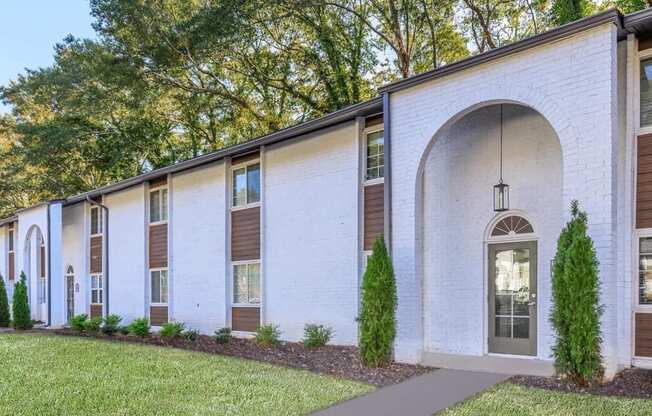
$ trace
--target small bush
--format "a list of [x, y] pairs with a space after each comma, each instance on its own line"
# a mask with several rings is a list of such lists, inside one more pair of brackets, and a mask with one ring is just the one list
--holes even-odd
[[135, 335], [141, 337], [146, 337], [150, 335], [150, 326], [149, 322], [147, 318], [139, 318], [132, 321], [128, 328], [129, 334]]
[[330, 340], [333, 334], [332, 328], [323, 325], [311, 324], [306, 324], [304, 328], [304, 334], [303, 343], [306, 348], [316, 348], [321, 347], [327, 344]]
[[83, 327], [84, 327], [84, 331], [88, 333], [95, 333], [99, 332], [102, 322], [102, 318], [100, 317], [93, 317], [95, 318], [88, 319], [84, 322]]
[[86, 314], [81, 314], [73, 316], [73, 317], [70, 324], [73, 329], [80, 332], [84, 331], [84, 324], [88, 319], [88, 315]]
[[118, 333], [120, 333], [122, 335], [128, 335], [129, 333], [129, 327], [124, 325], [118, 327]]
[[264, 346], [269, 346], [278, 345], [281, 333], [278, 325], [267, 324], [258, 327], [256, 331], [255, 339], [258, 344]]
[[26, 278], [24, 272], [21, 272], [20, 279], [15, 285], [12, 308], [13, 316], [13, 326], [15, 329], [22, 330], [30, 329], [33, 327], [33, 323], [31, 319], [27, 293]]
[[10, 327], [10, 315], [9, 306], [5, 284], [3, 277], [0, 274], [0, 327]]
[[184, 332], [182, 336], [186, 340], [191, 342], [195, 342], [199, 337], [200, 334], [198, 330], [194, 329], [189, 329]]
[[217, 343], [222, 344], [226, 344], [230, 342], [231, 340], [231, 329], [227, 327], [223, 328], [218, 329], [220, 330], [215, 331], [214, 339]]
[[103, 333], [110, 336], [118, 332], [120, 321], [121, 323], [122, 319], [119, 315], [111, 314], [104, 318], [103, 323], [101, 330]]
[[181, 336], [184, 330], [185, 325], [181, 322], [168, 322], [163, 324], [159, 332], [159, 336], [164, 339], [171, 340], [177, 338]]
[[9, 304], [7, 296], [7, 293], [4, 280], [0, 274], [0, 327], [9, 327], [11, 323], [11, 318], [9, 308]]

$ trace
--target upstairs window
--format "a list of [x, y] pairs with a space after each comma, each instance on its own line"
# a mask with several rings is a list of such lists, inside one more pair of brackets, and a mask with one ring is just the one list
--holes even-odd
[[372, 180], [384, 177], [384, 130], [371, 132], [366, 135], [366, 180]]
[[90, 223], [91, 221], [90, 231], [91, 235], [97, 235], [102, 233], [102, 215], [100, 207], [96, 206], [92, 206], [90, 212]]
[[168, 217], [168, 193], [167, 189], [158, 189], [150, 192], [150, 203], [149, 207], [150, 211], [150, 223], [162, 222], [167, 221]]
[[260, 200], [260, 165], [258, 163], [239, 168], [233, 169], [233, 206], [237, 207], [259, 202]]
[[640, 65], [640, 127], [652, 127], [652, 58], [641, 60]]

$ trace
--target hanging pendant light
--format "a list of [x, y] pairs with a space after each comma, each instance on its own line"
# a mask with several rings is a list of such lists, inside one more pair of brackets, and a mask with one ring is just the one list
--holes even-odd
[[509, 185], [503, 183], [503, 106], [501, 103], [500, 108], [500, 176], [499, 183], [494, 186], [494, 211], [498, 212], [505, 211], [509, 209]]

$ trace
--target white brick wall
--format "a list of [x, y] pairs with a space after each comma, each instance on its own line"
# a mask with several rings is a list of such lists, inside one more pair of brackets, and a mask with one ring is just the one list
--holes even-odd
[[280, 324], [284, 339], [296, 340], [302, 337], [304, 323], [330, 324], [335, 331], [334, 342], [340, 344], [357, 344], [357, 324], [355, 320], [357, 313], [357, 279], [358, 155], [357, 134], [354, 122], [322, 133], [320, 137], [268, 148], [265, 155], [264, 243], [265, 307], [266, 321]]
[[73, 266], [75, 283], [79, 285], [79, 291], [74, 293], [75, 314], [88, 313], [88, 293], [89, 289], [86, 257], [84, 216], [85, 204], [81, 203], [63, 208], [63, 267], [64, 278], [68, 266]]
[[144, 187], [141, 185], [106, 196], [104, 202], [109, 209], [109, 313], [122, 316], [124, 325], [137, 318], [147, 316], [145, 305], [145, 280], [146, 276], [145, 253], [145, 234]]
[[226, 208], [224, 162], [218, 164], [173, 176], [171, 190], [171, 233], [172, 237], [170, 270], [173, 281], [173, 288], [170, 318], [179, 321], [185, 322], [188, 327], [198, 329], [204, 333], [211, 334], [220, 327], [231, 326], [227, 322], [226, 285], [225, 281], [226, 239], [225, 212]]
[[414, 233], [417, 226], [416, 183], [423, 158], [438, 131], [472, 109], [494, 102], [503, 101], [525, 104], [540, 112], [550, 123], [559, 137], [562, 149], [563, 201], [565, 218], [571, 199], [578, 198], [589, 216], [590, 232], [595, 241], [601, 268], [601, 276], [606, 307], [603, 321], [604, 353], [608, 360], [613, 361], [617, 336], [616, 314], [615, 239], [613, 193], [614, 159], [613, 138], [617, 116], [615, 100], [616, 72], [616, 31], [612, 23], [599, 27], [557, 42], [514, 55], [396, 93], [391, 95], [392, 179], [393, 229], [392, 248], [398, 281], [399, 302], [398, 315], [399, 323], [396, 350], [398, 359], [415, 361], [419, 359], [423, 346], [422, 314], [431, 313], [422, 309], [421, 278], [417, 273], [417, 241]]

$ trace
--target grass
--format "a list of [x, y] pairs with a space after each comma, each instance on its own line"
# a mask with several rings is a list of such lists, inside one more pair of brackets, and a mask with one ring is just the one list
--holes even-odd
[[1, 334], [0, 339], [0, 415], [129, 415], [133, 414], [184, 415], [226, 414], [233, 415], [294, 415], [303, 414], [370, 391], [372, 387], [356, 382], [245, 360], [173, 349], [76, 338], [68, 338], [38, 334]]
[[625, 415], [629, 416], [652, 415], [652, 401], [647, 400], [564, 393], [524, 387], [510, 383], [504, 383], [441, 413], [440, 416], [458, 416], [495, 415], [508, 416], [512, 415], [525, 416], [564, 416]]

